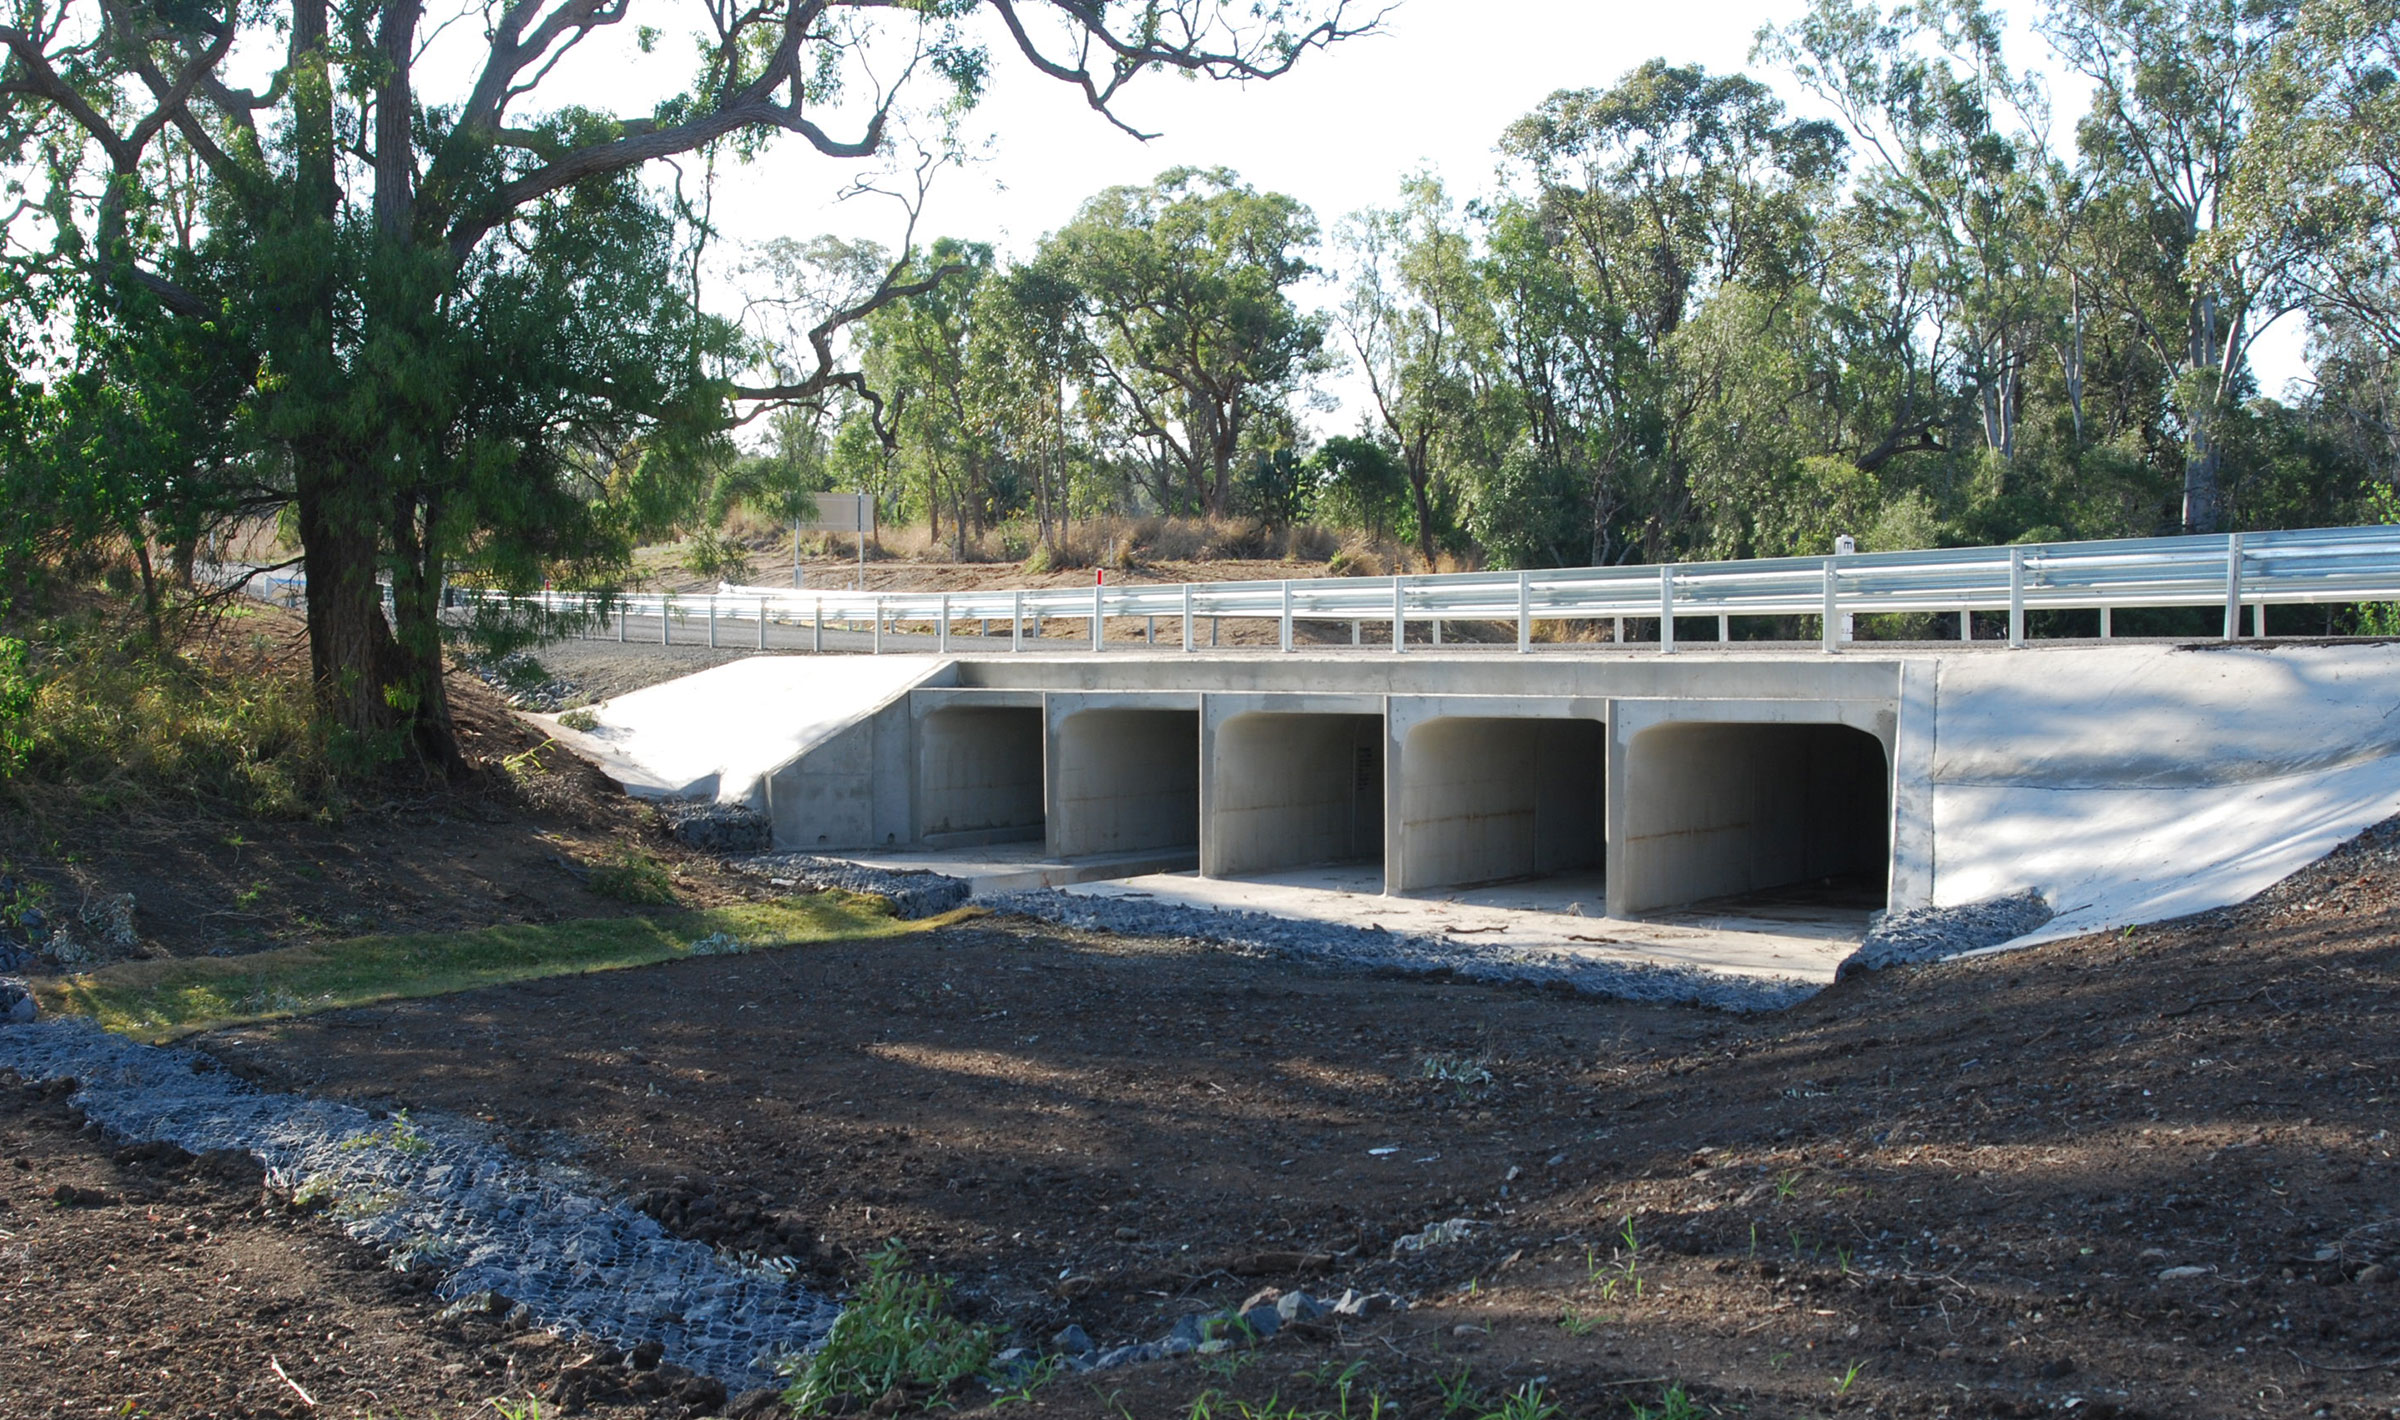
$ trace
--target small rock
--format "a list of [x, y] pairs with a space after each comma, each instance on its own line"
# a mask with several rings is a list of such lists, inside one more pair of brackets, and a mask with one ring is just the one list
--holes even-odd
[[1139, 1241], [1142, 1235], [1139, 1229], [1131, 1226], [1120, 1226], [1114, 1229], [1113, 1235], [1116, 1240], [1122, 1242], [1132, 1242]]
[[2161, 1281], [2184, 1280], [2206, 1276], [2213, 1269], [2203, 1266], [2185, 1265], [2165, 1269], [2156, 1274]]
[[1291, 1292], [1283, 1295], [1275, 1303], [1277, 1315], [1286, 1324], [1311, 1321], [1323, 1316], [1329, 1309], [1326, 1304], [1305, 1292]]
[[1239, 1324], [1258, 1340], [1271, 1338], [1281, 1327], [1282, 1319], [1273, 1305], [1263, 1305], [1237, 1313]]
[[1100, 1281], [1097, 1277], [1086, 1274], [1074, 1274], [1060, 1280], [1053, 1287], [1054, 1293], [1062, 1299], [1073, 1300], [1087, 1296], [1097, 1290]]
[[2394, 1269], [2382, 1264], [2371, 1264], [2358, 1271], [2355, 1280], [2362, 1285], [2374, 1286], [2390, 1282], [2394, 1276]]
[[643, 1371], [658, 1369], [664, 1357], [664, 1345], [655, 1339], [648, 1339], [635, 1345], [628, 1358], [629, 1369]]
[[1093, 1351], [1095, 1347], [1088, 1335], [1080, 1325], [1070, 1324], [1055, 1334], [1051, 1339], [1052, 1349], [1067, 1355], [1082, 1355]]
[[1246, 1313], [1262, 1306], [1274, 1306], [1283, 1295], [1281, 1288], [1269, 1286], [1255, 1291], [1235, 1309], [1236, 1313]]
[[1455, 1337], [1468, 1337], [1489, 1335], [1489, 1328], [1469, 1323], [1462, 1323], [1452, 1327], [1451, 1334]]
[[775, 1388], [763, 1387], [744, 1392], [732, 1401], [726, 1412], [727, 1420], [765, 1420], [783, 1413], [781, 1392]]
[[0, 1023], [23, 1024], [34, 1022], [38, 1015], [38, 1006], [26, 985], [18, 980], [0, 979]]

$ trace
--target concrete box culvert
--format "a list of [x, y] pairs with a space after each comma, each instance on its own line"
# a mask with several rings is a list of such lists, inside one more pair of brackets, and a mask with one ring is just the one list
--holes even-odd
[[1599, 866], [1604, 858], [1606, 728], [1597, 718], [1458, 717], [1427, 720], [1408, 730], [1400, 758], [1395, 887], [1410, 891], [1539, 877]]
[[1043, 715], [1038, 707], [964, 705], [932, 709], [918, 721], [917, 837], [929, 847], [948, 847], [1042, 839], [1045, 828]]
[[1197, 709], [1132, 707], [1075, 709], [1054, 718], [1048, 769], [1046, 843], [1049, 856], [1061, 859], [1159, 849], [1193, 848], [1200, 844], [1199, 763], [1199, 714]]
[[1208, 808], [1201, 868], [1205, 876], [1225, 877], [1326, 864], [1369, 862], [1381, 865], [1384, 843], [1384, 724], [1379, 714], [1251, 713], [1234, 716], [1214, 728], [1208, 767]]
[[1870, 733], [1842, 724], [1696, 721], [1656, 725], [1633, 735], [1625, 752], [1621, 790], [1622, 825], [1610, 879], [1610, 912], [1628, 915], [1830, 880], [1884, 906], [1890, 866], [1890, 772], [1881, 740]]

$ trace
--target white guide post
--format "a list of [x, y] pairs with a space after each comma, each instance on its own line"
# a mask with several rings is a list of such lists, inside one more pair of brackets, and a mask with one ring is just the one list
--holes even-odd
[[1827, 557], [1823, 564], [1821, 648], [1827, 654], [1838, 653], [1840, 646], [1840, 625], [1838, 595], [1838, 557]]
[[1673, 564], [1663, 563], [1659, 566], [1660, 578], [1660, 623], [1659, 646], [1660, 654], [1673, 654], [1675, 650]]
[[2023, 647], [2025, 640], [2025, 561], [2024, 550], [2020, 545], [2009, 548], [2009, 587], [2008, 644], [2013, 649]]
[[1094, 652], [1104, 651], [1104, 627], [1103, 602], [1104, 584], [1096, 580], [1093, 592], [1091, 615], [1091, 645]]
[[2242, 534], [2237, 532], [2228, 536], [2225, 604], [2223, 638], [2230, 641], [2239, 637], [2243, 571]]

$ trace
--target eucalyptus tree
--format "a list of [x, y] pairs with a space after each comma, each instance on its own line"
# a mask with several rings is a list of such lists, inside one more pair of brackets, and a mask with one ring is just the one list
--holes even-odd
[[1502, 339], [1551, 345], [1506, 356], [1528, 380], [1531, 421], [1544, 462], [1582, 473], [1590, 561], [1612, 561], [1635, 545], [1652, 557], [1671, 557], [1693, 543], [1696, 527], [1689, 435], [1711, 381], [1686, 363], [1679, 335], [1691, 315], [1715, 294], [1738, 286], [1782, 293], [1809, 279], [1815, 261], [1813, 233], [1842, 170], [1844, 141], [1828, 122], [1787, 117], [1782, 103], [1758, 80], [1653, 60], [1608, 89], [1557, 93], [1506, 132], [1503, 144], [1532, 190], [1512, 192], [1493, 225], [1492, 256], [1502, 307]]
[[2221, 522], [2221, 453], [2216, 429], [2248, 391], [2248, 353], [2263, 330], [2291, 307], [2282, 291], [2289, 247], [2261, 232], [2242, 233], [2229, 207], [2254, 127], [2258, 87], [2298, 9], [2297, 0], [2054, 0], [2041, 27], [2067, 63], [2094, 83], [2093, 103], [2077, 130], [2088, 190], [2086, 225], [2094, 229], [2082, 270], [2100, 298], [2135, 325], [2172, 384], [2185, 468], [2179, 521], [2186, 532], [2216, 531]]
[[2309, 0], [2277, 43], [2270, 61], [2250, 82], [2255, 115], [2236, 166], [2229, 224], [2210, 235], [2213, 263], [2237, 260], [2244, 249], [2278, 250], [2286, 259], [2275, 266], [2285, 299], [2302, 305], [2334, 341], [2363, 340], [2400, 359], [2400, 8], [2386, 0]]
[[[1978, 0], [1932, 0], [1884, 11], [1878, 0], [1816, 0], [1802, 20], [1762, 32], [1756, 50], [1837, 111], [1854, 139], [1861, 169], [1833, 241], [1853, 249], [1857, 258], [1839, 265], [1844, 296], [1866, 304], [1855, 324], [1892, 345], [1867, 357], [1900, 380], [1898, 389], [1878, 392], [1886, 424], [1855, 452], [1860, 467], [1872, 473], [1899, 453], [1940, 450], [1954, 423], [1972, 423], [1984, 447], [2004, 462], [2014, 457], [2030, 367], [2047, 354], [2072, 351], [2059, 334], [2066, 311], [2061, 266], [2073, 202], [2064, 167], [2049, 154], [2048, 101], [2038, 80], [2012, 71], [2003, 52], [2001, 18]], [[1966, 411], [1952, 408], [1953, 393], [1970, 402]]]
[[[1398, 206], [1360, 212], [1342, 225], [1342, 240], [1351, 257], [1352, 279], [1337, 320], [1366, 383], [1380, 431], [1397, 452], [1408, 493], [1414, 540], [1422, 558], [1433, 559], [1441, 509], [1452, 502], [1445, 484], [1456, 467], [1490, 461], [1496, 412], [1492, 395], [1497, 376], [1491, 303], [1472, 235], [1438, 178], [1423, 173], [1404, 181]], [[1351, 449], [1331, 466], [1344, 470], [1374, 466]]]
[[994, 271], [994, 253], [991, 245], [942, 238], [927, 248], [924, 266], [944, 276], [919, 275], [913, 283], [927, 288], [872, 313], [862, 325], [862, 374], [884, 403], [891, 439], [904, 476], [918, 481], [932, 539], [941, 540], [945, 504], [950, 510], [953, 533], [960, 556], [979, 514], [995, 443], [985, 412], [972, 395], [970, 366], [971, 317], [979, 289]]
[[[637, 524], [694, 488], [719, 455], [729, 399], [802, 402], [859, 379], [839, 358], [837, 334], [906, 284], [899, 262], [859, 305], [827, 314], [800, 369], [751, 387], [734, 381], [745, 357], [736, 328], [701, 311], [692, 274], [707, 227], [704, 201], [680, 179], [714, 158], [765, 158], [786, 141], [838, 161], [875, 159], [914, 109], [953, 111], [980, 95], [997, 51], [1077, 91], [1105, 120], [1136, 76], [1164, 68], [1223, 78], [1273, 78], [1302, 54], [1364, 28], [1335, 0], [786, 0], [760, 5], [614, 0], [486, 0], [447, 15], [411, 0], [13, 0], [0, 32], [0, 154], [39, 168], [19, 220], [42, 222], [87, 278], [94, 310], [131, 303], [226, 335], [246, 383], [240, 432], [288, 472], [308, 591], [312, 669], [324, 711], [342, 728], [450, 763], [456, 751], [441, 693], [438, 611], [443, 569], [461, 560], [511, 584], [618, 561]], [[573, 103], [565, 90], [647, 88], [669, 61], [600, 56], [620, 28], [648, 55], [690, 39], [690, 72], [618, 113]], [[398, 633], [383, 618], [378, 572], [390, 575]]]
[[1308, 375], [1323, 369], [1324, 320], [1296, 305], [1290, 289], [1315, 272], [1307, 257], [1318, 237], [1310, 210], [1289, 196], [1255, 191], [1227, 169], [1174, 168], [1147, 186], [1110, 187], [1087, 201], [1071, 223], [1045, 240], [1040, 258], [1075, 294], [1087, 370], [1083, 381], [1097, 407], [1119, 436], [1154, 451], [1152, 493], [1166, 511], [1219, 514], [1232, 511], [1234, 469], [1246, 432], [1262, 412], [1288, 400]]

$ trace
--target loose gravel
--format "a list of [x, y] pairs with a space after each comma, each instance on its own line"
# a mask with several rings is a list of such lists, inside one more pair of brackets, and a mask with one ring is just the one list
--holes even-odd
[[532, 1324], [626, 1348], [654, 1340], [667, 1361], [721, 1380], [734, 1392], [777, 1383], [779, 1362], [822, 1341], [839, 1310], [776, 1268], [745, 1265], [666, 1234], [655, 1219], [606, 1198], [592, 1180], [562, 1166], [525, 1160], [461, 1119], [376, 1115], [352, 1105], [256, 1089], [195, 1052], [139, 1045], [73, 1018], [0, 1028], [0, 1064], [30, 1081], [75, 1079], [74, 1104], [107, 1132], [126, 1142], [168, 1141], [196, 1154], [236, 1148], [261, 1160], [271, 1185], [301, 1200], [323, 1200], [349, 1236], [380, 1251], [400, 1270], [435, 1270], [440, 1295], [455, 1301], [489, 1293], [525, 1306]]
[[764, 879], [779, 887], [795, 887], [808, 891], [841, 890], [878, 895], [890, 899], [899, 918], [910, 920], [937, 915], [965, 903], [971, 891], [967, 880], [923, 870], [900, 871], [875, 868], [843, 860], [786, 852], [727, 859], [728, 868]]
[[1193, 940], [1331, 967], [1559, 987], [1595, 996], [1639, 1002], [1694, 1005], [1741, 1013], [1781, 1010], [1817, 993], [1821, 986], [1800, 979], [1727, 976], [1685, 967], [1594, 960], [1570, 950], [1466, 943], [1432, 936], [1285, 919], [1254, 912], [1205, 909], [1146, 901], [1040, 890], [995, 895], [978, 900], [995, 912], [1020, 914], [1084, 930]]
[[2028, 890], [1957, 906], [1913, 909], [1887, 913], [1872, 927], [1858, 949], [1837, 968], [1837, 980], [1893, 966], [1934, 961], [2003, 943], [2040, 928], [2056, 914], [2039, 892]]

